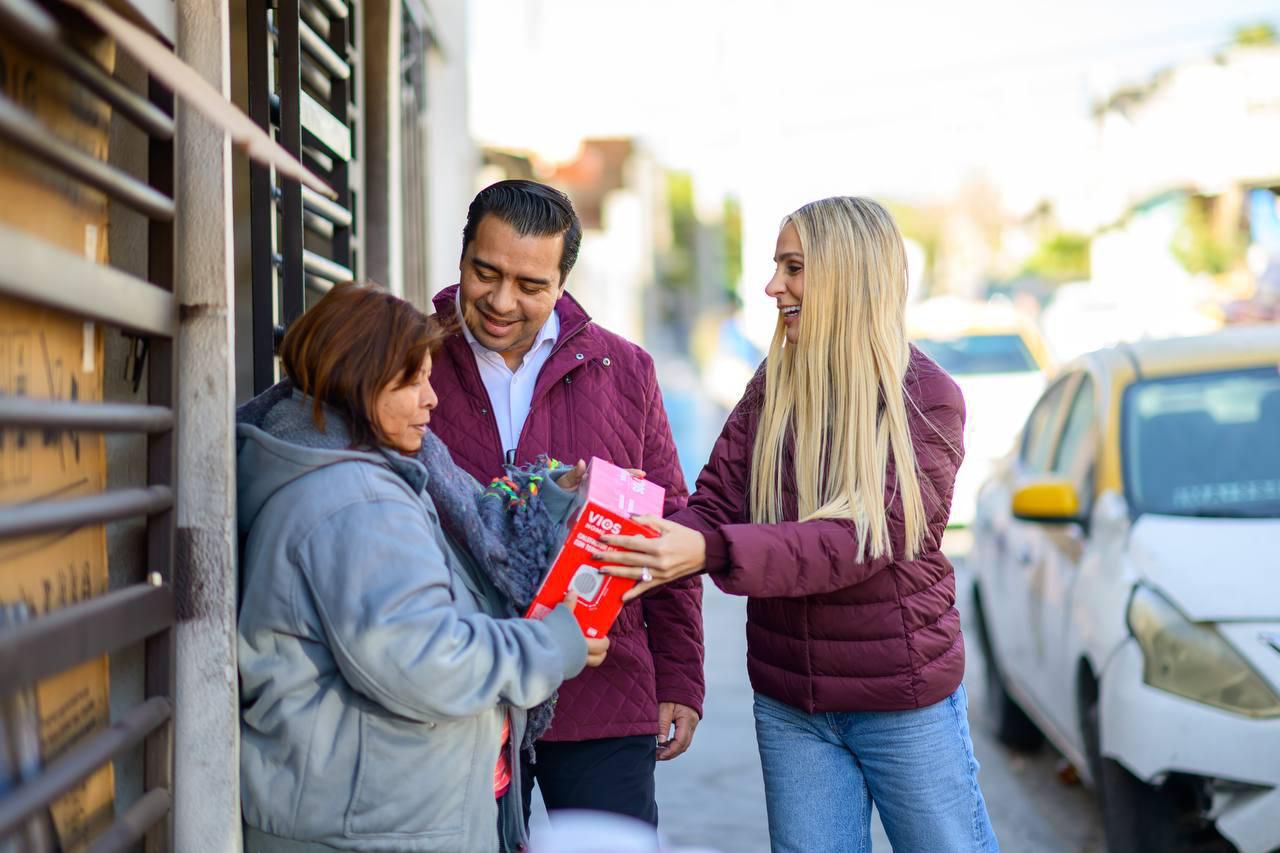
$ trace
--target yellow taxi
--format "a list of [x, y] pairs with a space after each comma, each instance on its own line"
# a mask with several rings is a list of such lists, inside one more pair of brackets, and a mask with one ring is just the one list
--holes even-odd
[[1015, 448], [979, 492], [969, 564], [973, 567], [976, 634], [985, 653], [987, 717], [999, 738], [1012, 747], [1030, 748], [1046, 736], [1100, 792], [1109, 850], [1220, 849], [1268, 852], [1280, 848], [1280, 326], [1231, 329], [1203, 337], [1121, 344], [1065, 364], [1028, 415]]

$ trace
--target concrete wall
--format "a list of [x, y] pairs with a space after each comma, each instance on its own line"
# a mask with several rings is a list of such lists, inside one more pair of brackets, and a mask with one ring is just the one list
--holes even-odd
[[430, 0], [428, 5], [435, 25], [436, 47], [431, 53], [428, 67], [427, 162], [429, 280], [430, 293], [457, 282], [462, 230], [467, 207], [476, 191], [475, 182], [480, 163], [478, 151], [470, 135], [468, 100], [467, 65], [468, 20], [465, 0]]
[[400, 127], [400, 70], [401, 12], [399, 0], [369, 0], [363, 9], [365, 89], [362, 94], [364, 106], [364, 164], [366, 215], [365, 229], [367, 276], [401, 295], [405, 293], [402, 257], [402, 196]]
[[[236, 531], [234, 461], [234, 411], [235, 389], [231, 150], [226, 135], [181, 101], [176, 108], [179, 137], [177, 275], [180, 308], [178, 432], [179, 467], [175, 580], [179, 622], [176, 634], [175, 789], [175, 849], [187, 853], [234, 853], [241, 849], [238, 752], [239, 710], [235, 636], [236, 593]], [[178, 5], [178, 54], [228, 98], [232, 65], [229, 0], [182, 0]]]

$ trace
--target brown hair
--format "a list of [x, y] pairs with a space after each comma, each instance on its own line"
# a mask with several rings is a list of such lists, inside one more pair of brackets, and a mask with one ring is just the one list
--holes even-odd
[[347, 282], [337, 285], [288, 328], [280, 347], [283, 369], [296, 388], [314, 399], [312, 418], [319, 429], [324, 430], [323, 405], [328, 405], [345, 417], [354, 446], [375, 446], [386, 442], [375, 418], [375, 403], [379, 392], [394, 382], [398, 388], [414, 380], [426, 355], [436, 349], [447, 332], [432, 319], [406, 301], [373, 283]]

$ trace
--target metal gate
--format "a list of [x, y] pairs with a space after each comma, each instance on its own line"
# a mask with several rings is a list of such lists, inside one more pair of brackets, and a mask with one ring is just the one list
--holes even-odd
[[0, 139], [66, 181], [91, 188], [147, 217], [148, 259], [145, 279], [102, 265], [9, 226], [0, 224], [0, 295], [53, 309], [133, 336], [138, 379], [145, 370], [147, 403], [51, 401], [12, 395], [0, 396], [0, 429], [11, 435], [55, 436], [67, 433], [133, 433], [146, 438], [146, 485], [79, 496], [0, 505], [0, 542], [145, 516], [147, 582], [113, 589], [0, 631], [0, 695], [7, 696], [80, 663], [138, 644], [145, 645], [145, 700], [107, 728], [78, 743], [0, 799], [0, 838], [20, 830], [81, 780], [141, 743], [145, 750], [145, 793], [91, 843], [93, 853], [130, 849], [145, 836], [147, 851], [169, 851], [173, 844], [171, 823], [173, 676], [173, 596], [175, 460], [175, 337], [178, 321], [174, 287], [174, 130], [172, 93], [152, 81], [145, 97], [126, 87], [68, 38], [63, 21], [30, 0], [0, 0], [0, 28], [69, 76], [147, 136], [146, 179], [134, 177], [57, 138], [39, 118], [11, 97], [0, 94]]
[[274, 132], [278, 142], [336, 190], [334, 202], [256, 163], [250, 169], [253, 370], [255, 394], [264, 390], [277, 380], [275, 349], [286, 327], [333, 284], [363, 275], [360, 242], [362, 216], [359, 115], [361, 78], [359, 10], [345, 0], [247, 0], [249, 114], [263, 129]]

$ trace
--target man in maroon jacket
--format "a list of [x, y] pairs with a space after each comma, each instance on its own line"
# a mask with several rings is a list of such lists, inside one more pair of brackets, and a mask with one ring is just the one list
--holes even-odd
[[[544, 453], [569, 463], [597, 456], [623, 467], [640, 469], [666, 490], [665, 515], [683, 508], [688, 498], [651, 357], [641, 348], [597, 326], [566, 290], [566, 280], [578, 254], [582, 228], [567, 196], [535, 181], [499, 182], [482, 191], [471, 203], [464, 232], [460, 285], [443, 290], [433, 301], [439, 318], [462, 317], [461, 331], [448, 339], [433, 361], [432, 383], [442, 403], [432, 428], [450, 449], [457, 464], [483, 482], [502, 473], [503, 461], [524, 464]], [[655, 761], [672, 759], [687, 749], [701, 715], [704, 690], [700, 578], [692, 578], [625, 606], [611, 633], [607, 662], [561, 687], [552, 727], [537, 746], [537, 762], [524, 768], [526, 807], [536, 779], [548, 809], [578, 808], [616, 812], [657, 824], [654, 784]]]

